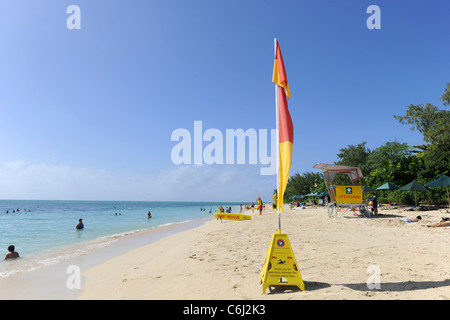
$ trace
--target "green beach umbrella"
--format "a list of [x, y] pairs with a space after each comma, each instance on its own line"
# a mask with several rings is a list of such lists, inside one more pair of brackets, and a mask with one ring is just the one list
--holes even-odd
[[387, 182], [381, 186], [375, 189], [378, 190], [394, 190], [399, 189], [399, 187], [389, 182]]
[[399, 187], [389, 182], [387, 182], [381, 186], [375, 189], [378, 190], [388, 190], [388, 201], [390, 204], [390, 190], [394, 190], [399, 189]]
[[317, 195], [320, 197], [329, 196], [329, 193], [326, 191], [322, 192]]
[[366, 200], [366, 193], [369, 192], [374, 193], [375, 190], [368, 186], [363, 186], [364, 197]]
[[417, 208], [417, 191], [423, 191], [428, 192], [429, 190], [419, 183], [417, 181], [413, 180], [413, 181], [406, 185], [399, 188], [399, 190], [406, 191], [414, 191], [415, 193], [415, 204]]
[[444, 175], [439, 178], [425, 185], [425, 187], [431, 187], [435, 188], [436, 187], [440, 187], [445, 186], [446, 188], [449, 205], [450, 208], [450, 198], [449, 194], [448, 187], [450, 184], [450, 177]]
[[307, 194], [306, 193], [305, 197], [312, 197], [317, 196], [320, 194], [317, 192], [312, 192]]
[[305, 198], [310, 197], [314, 197], [318, 196], [319, 193], [317, 192], [312, 192], [304, 195]]

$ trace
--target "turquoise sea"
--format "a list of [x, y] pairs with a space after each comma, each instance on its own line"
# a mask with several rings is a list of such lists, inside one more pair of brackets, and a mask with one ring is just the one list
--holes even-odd
[[[172, 224], [178, 224], [207, 217], [212, 217], [218, 207], [218, 202], [166, 202], [106, 201], [59, 201], [37, 200], [0, 200], [0, 256], [0, 277], [6, 277], [15, 273], [29, 271], [41, 267], [57, 263], [62, 260], [85, 254], [97, 249], [108, 246], [121, 237], [138, 232]], [[21, 258], [16, 260], [2, 260], [10, 244], [14, 245]], [[232, 206], [234, 212], [239, 209], [239, 203], [221, 203], [223, 207]], [[82, 217], [85, 229], [76, 231], [75, 226]], [[147, 215], [150, 210], [152, 218], [148, 219]]]

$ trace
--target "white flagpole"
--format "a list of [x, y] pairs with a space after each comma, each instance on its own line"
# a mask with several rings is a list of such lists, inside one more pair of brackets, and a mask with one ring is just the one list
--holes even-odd
[[[278, 86], [279, 85], [275, 84], [275, 95], [276, 123], [276, 159], [277, 167], [276, 165], [277, 175], [277, 200], [278, 222], [278, 233], [281, 233], [281, 220], [280, 209], [280, 205], [284, 205], [279, 203], [279, 198], [278, 196], [280, 191], [279, 188], [279, 118], [278, 97]], [[276, 58], [277, 39], [275, 37], [274, 40], [274, 58]]]

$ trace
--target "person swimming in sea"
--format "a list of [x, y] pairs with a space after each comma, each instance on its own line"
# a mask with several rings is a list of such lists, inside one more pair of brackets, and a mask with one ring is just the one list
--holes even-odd
[[15, 247], [14, 245], [10, 245], [8, 248], [8, 252], [5, 257], [5, 260], [10, 259], [15, 259], [20, 257], [19, 253], [15, 251]]
[[76, 230], [80, 230], [84, 229], [84, 225], [81, 218], [80, 217], [78, 224], [76, 226]]

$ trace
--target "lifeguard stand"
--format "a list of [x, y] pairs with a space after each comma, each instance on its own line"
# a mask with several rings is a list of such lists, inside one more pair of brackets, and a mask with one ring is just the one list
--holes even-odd
[[[366, 210], [366, 205], [364, 201], [364, 193], [361, 180], [363, 177], [361, 170], [357, 167], [327, 164], [317, 164], [312, 168], [322, 169], [323, 177], [330, 195], [330, 205], [328, 208], [328, 216], [330, 217], [334, 216], [334, 218], [341, 217], [348, 211], [348, 208], [352, 208], [352, 212], [355, 207], [360, 214], [366, 217], [370, 217], [370, 212]], [[336, 184], [335, 179], [338, 174], [342, 174], [348, 177], [351, 184], [343, 184], [345, 185]]]

